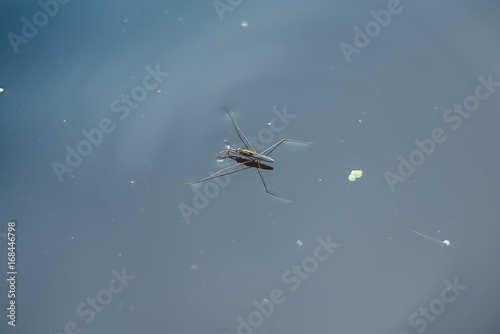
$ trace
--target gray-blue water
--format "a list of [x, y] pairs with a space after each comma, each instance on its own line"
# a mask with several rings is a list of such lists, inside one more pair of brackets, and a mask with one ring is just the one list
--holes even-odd
[[[499, 329], [499, 194], [500, 58], [498, 4], [493, 1], [249, 1], [245, 0], [167, 1], [111, 1], [25, 0], [0, 4], [0, 153], [0, 288], [0, 333], [288, 333], [497, 333]], [[258, 153], [285, 137], [314, 144], [284, 143], [271, 153], [273, 170], [261, 171], [269, 191], [294, 201], [290, 203], [266, 193], [256, 167], [192, 186], [186, 186], [236, 162], [216, 160], [227, 139], [235, 148], [244, 147], [223, 107], [229, 111]], [[363, 170], [363, 176], [352, 183], [347, 179], [352, 170]]]

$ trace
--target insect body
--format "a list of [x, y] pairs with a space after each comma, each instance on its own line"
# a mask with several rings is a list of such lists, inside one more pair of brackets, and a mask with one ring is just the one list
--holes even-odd
[[[261, 161], [273, 163], [275, 160], [268, 156], [272, 152], [281, 144], [286, 141], [308, 144], [313, 144], [310, 142], [301, 141], [289, 139], [283, 139], [279, 141], [265, 150], [259, 153], [255, 151], [255, 150], [226, 108], [223, 108], [225, 112], [229, 115], [237, 131], [239, 137], [243, 143], [246, 149], [238, 148], [232, 148], [228, 141], [225, 141], [226, 149], [225, 151], [221, 151], [222, 155], [218, 160], [223, 160], [227, 158], [230, 158], [238, 162], [237, 164], [220, 170], [217, 172], [201, 180], [189, 183], [187, 185], [195, 184], [226, 175], [244, 170], [252, 167], [256, 168], [265, 188], [266, 192], [274, 196], [289, 202], [293, 202], [293, 201], [281, 196], [275, 194], [269, 191], [262, 175], [261, 169], [272, 169], [272, 167], [262, 164]], [[224, 174], [220, 173], [239, 166], [246, 166], [243, 169]]]
[[271, 158], [265, 155], [257, 153], [257, 152], [251, 150], [238, 148], [238, 149], [231, 148], [230, 144], [229, 144], [226, 139], [225, 143], [228, 150], [220, 152], [225, 154], [219, 158], [219, 160], [223, 160], [226, 155], [229, 155], [229, 153], [237, 154], [237, 155], [245, 157], [249, 159], [257, 159], [268, 162], [274, 162], [274, 159]]

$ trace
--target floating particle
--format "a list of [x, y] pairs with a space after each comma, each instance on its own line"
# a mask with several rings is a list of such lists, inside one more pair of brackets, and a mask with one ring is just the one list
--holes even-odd
[[363, 171], [361, 170], [352, 170], [349, 176], [348, 177], [349, 180], [351, 181], [355, 181], [356, 179], [361, 177], [363, 173]]

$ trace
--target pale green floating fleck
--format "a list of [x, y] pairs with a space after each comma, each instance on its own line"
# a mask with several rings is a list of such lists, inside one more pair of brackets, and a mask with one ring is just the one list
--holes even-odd
[[348, 177], [349, 180], [351, 181], [355, 181], [356, 179], [361, 177], [363, 173], [363, 171], [361, 170], [352, 170], [349, 176]]

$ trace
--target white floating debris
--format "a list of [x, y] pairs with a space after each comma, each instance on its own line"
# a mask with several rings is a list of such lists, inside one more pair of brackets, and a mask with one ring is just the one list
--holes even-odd
[[131, 185], [132, 184], [136, 183], [134, 181], [130, 181]]
[[191, 268], [193, 270], [195, 270], [199, 268], [197, 265], [192, 265]]
[[242, 21], [241, 24], [242, 27], [248, 27], [248, 22], [246, 21]]
[[350, 182], [351, 181], [355, 181], [356, 179], [361, 177], [363, 173], [363, 171], [361, 170], [352, 170], [348, 178]]
[[427, 239], [441, 244], [446, 246], [450, 246], [451, 244], [450, 240], [446, 239], [441, 241], [430, 237], [426, 235], [415, 230], [413, 230], [414, 233], [422, 237]]
[[2, 88], [0, 88], [0, 93], [4, 92], [4, 89]]
[[304, 245], [303, 244], [303, 242], [299, 240], [297, 240], [296, 243], [300, 246]]

